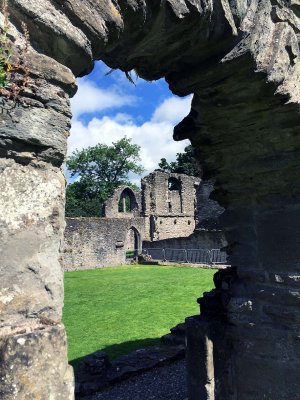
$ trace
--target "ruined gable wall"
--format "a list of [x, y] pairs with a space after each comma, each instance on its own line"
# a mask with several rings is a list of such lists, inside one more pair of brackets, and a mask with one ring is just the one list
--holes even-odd
[[[133, 191], [130, 187], [122, 185], [115, 190], [111, 197], [106, 200], [104, 207], [104, 217], [109, 218], [129, 218], [133, 216], [138, 217], [141, 213], [141, 193], [139, 192]], [[130, 197], [131, 205], [133, 208], [130, 213], [119, 212], [119, 203], [121, 195], [124, 191], [128, 192]]]
[[[195, 203], [195, 213], [194, 217], [174, 217], [154, 217], [155, 240], [150, 240], [149, 236], [144, 239], [143, 244], [143, 248], [180, 249], [220, 249], [226, 246], [227, 244], [224, 234], [220, 228], [219, 217], [225, 210], [215, 201], [209, 198], [214, 188], [211, 180], [206, 181], [202, 180], [196, 188]], [[151, 230], [150, 224], [151, 220], [146, 220], [146, 233]], [[191, 205], [194, 200], [188, 195], [183, 197]]]
[[[145, 217], [145, 239], [152, 241], [175, 237], [182, 237], [191, 235], [195, 228], [195, 196], [196, 190], [195, 185], [199, 183], [200, 178], [191, 177], [183, 174], [166, 173], [161, 171], [156, 171], [142, 179], [142, 187], [143, 213]], [[169, 186], [172, 180], [179, 185], [178, 190], [170, 190]]]

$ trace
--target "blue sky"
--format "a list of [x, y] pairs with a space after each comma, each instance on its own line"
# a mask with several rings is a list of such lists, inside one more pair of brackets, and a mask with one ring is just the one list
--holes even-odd
[[[110, 144], [125, 136], [132, 138], [132, 142], [141, 146], [141, 153], [142, 163], [145, 169], [145, 175], [157, 168], [159, 160], [164, 157], [169, 161], [175, 160], [176, 153], [183, 151], [184, 147], [190, 143], [188, 141], [174, 142], [172, 138], [173, 127], [187, 115], [190, 109], [191, 97], [181, 98], [173, 96], [164, 80], [148, 82], [136, 78], [136, 85], [131, 84], [122, 71], [113, 71], [110, 75], [105, 75], [110, 69], [101, 62], [97, 62], [92, 73], [88, 76], [77, 80], [78, 92], [71, 101], [73, 116], [71, 134], [69, 138], [69, 155], [76, 149], [81, 149], [101, 143]], [[140, 178], [132, 176], [131, 180], [138, 184]]]

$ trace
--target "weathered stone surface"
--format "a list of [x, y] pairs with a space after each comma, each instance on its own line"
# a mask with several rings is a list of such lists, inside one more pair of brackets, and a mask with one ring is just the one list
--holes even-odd
[[43, 325], [41, 328], [32, 330], [30, 329], [14, 336], [4, 336], [0, 335], [0, 395], [2, 400], [15, 399], [21, 400], [38, 399], [42, 400], [57, 399], [65, 399], [69, 400], [73, 399], [73, 374], [72, 369], [67, 363], [67, 354], [66, 339], [64, 329], [62, 325], [52, 326]]
[[[34, 160], [49, 162], [56, 166], [60, 166], [66, 154], [66, 140], [69, 134], [71, 116], [69, 99], [68, 94], [74, 94], [76, 90], [74, 77], [70, 70], [56, 61], [38, 53], [31, 47], [25, 52], [25, 44], [23, 38], [15, 28], [11, 27], [9, 31], [14, 41], [13, 52], [16, 59], [22, 59], [29, 72], [26, 88], [22, 91], [22, 95], [17, 102], [9, 101], [2, 96], [0, 103], [0, 156], [15, 159], [18, 163], [27, 164]], [[3, 24], [3, 17], [1, 13], [0, 23]]]
[[[130, 187], [126, 186], [121, 186], [116, 189], [111, 197], [107, 199], [105, 203], [103, 212], [103, 216], [107, 218], [126, 218], [140, 217], [142, 210], [141, 197], [141, 193], [137, 191], [133, 191]], [[122, 204], [122, 210], [119, 209], [119, 205], [120, 201], [126, 200], [126, 196], [128, 197], [130, 209], [126, 211], [126, 202], [125, 205], [125, 210], [124, 208], [124, 204]]]
[[167, 173], [157, 170], [142, 179], [142, 204], [143, 214], [145, 218], [145, 240], [151, 240], [151, 242], [170, 238], [187, 237], [193, 233], [195, 228], [196, 212], [196, 190], [200, 183], [201, 178], [179, 174]]
[[[1, 193], [0, 210], [0, 236], [1, 240], [0, 263], [0, 312], [1, 394], [4, 399], [73, 399], [73, 385], [72, 368], [67, 365], [66, 341], [63, 326], [57, 325], [61, 320], [63, 301], [63, 273], [60, 261], [60, 250], [64, 226], [65, 179], [61, 168], [66, 152], [66, 143], [71, 119], [69, 95], [75, 93], [75, 80], [71, 70], [29, 46], [27, 50], [23, 36], [12, 24], [9, 29], [9, 36], [13, 41], [13, 59], [20, 59], [28, 70], [27, 86], [16, 101], [10, 100], [3, 96], [0, 103], [0, 189]], [[16, 83], [22, 76], [15, 74]], [[19, 29], [20, 21], [13, 20]], [[0, 14], [0, 23], [3, 24], [3, 15]], [[34, 29], [29, 33], [32, 40]]]
[[197, 201], [196, 226], [196, 230], [204, 230], [209, 231], [220, 230], [219, 218], [225, 210], [218, 203], [210, 198], [210, 196], [214, 189], [214, 182], [210, 180], [202, 180], [198, 188], [196, 193]]
[[195, 65], [208, 72], [215, 66], [217, 71], [226, 72], [226, 67], [214, 64], [215, 60], [226, 62], [239, 58], [245, 54], [250, 54], [256, 63], [258, 71], [265, 72], [269, 75], [269, 79], [280, 84], [279, 92], [289, 94], [297, 101], [299, 94], [295, 85], [299, 71], [297, 57], [299, 53], [297, 35], [299, 27], [298, 4], [293, 2], [292, 6], [281, 0], [263, 2], [240, 0], [215, 2], [205, 1], [200, 4], [193, 0], [156, 2], [136, 1], [109, 1], [104, 5], [100, 2], [71, 0], [66, 3], [46, 1], [33, 3], [27, 0], [9, 0], [10, 11], [15, 20], [25, 19], [36, 42], [45, 53], [72, 68], [75, 73], [84, 72], [91, 65], [92, 51], [94, 58], [102, 58], [114, 67], [120, 67], [124, 70], [137, 69], [140, 74], [150, 79], [166, 76], [173, 80], [177, 72], [176, 82], [187, 91], [194, 79], [197, 86], [199, 81], [199, 70], [184, 77], [183, 72]]
[[[56, 272], [59, 243], [64, 222], [58, 217], [58, 233], [48, 236], [50, 212], [42, 193], [36, 206], [41, 214], [41, 225], [39, 214], [34, 216], [30, 204], [34, 192], [39, 193], [40, 167], [45, 161], [50, 183], [63, 160], [69, 120], [68, 101], [63, 91], [75, 93], [71, 75], [61, 63], [70, 68], [77, 75], [90, 71], [93, 59], [102, 59], [112, 67], [128, 71], [135, 68], [142, 77], [149, 79], [165, 77], [172, 91], [179, 95], [194, 93], [191, 113], [174, 130], [175, 139], [189, 138], [199, 151], [205, 179], [213, 178], [215, 189], [211, 196], [226, 209], [220, 221], [226, 233], [230, 261], [237, 269], [237, 279], [229, 282], [223, 277], [219, 288], [204, 300], [205, 335], [198, 332], [196, 326], [191, 325], [190, 355], [198, 345], [209, 351], [209, 369], [201, 358], [189, 368], [192, 400], [196, 399], [199, 392], [212, 399], [288, 399], [296, 397], [299, 392], [298, 378], [294, 373], [299, 365], [298, 338], [299, 296], [297, 282], [299, 270], [299, 229], [300, 187], [299, 160], [300, 144], [298, 131], [300, 100], [299, 1], [257, 0], [210, 1], [178, 0], [155, 1], [119, 0], [106, 2], [86, 0], [52, 1], [9, 0], [11, 19], [18, 29], [22, 18], [28, 23], [32, 46], [30, 53], [41, 55], [33, 58], [30, 79], [37, 83], [40, 70], [42, 77], [41, 92], [24, 93], [24, 102], [3, 121], [7, 129], [1, 128], [1, 156], [7, 158], [4, 164], [17, 163], [20, 170], [25, 166], [26, 182], [29, 186], [23, 197], [20, 187], [16, 193], [14, 180], [8, 180], [10, 194], [23, 200], [29, 211], [23, 212], [23, 203], [17, 203], [23, 219], [9, 205], [4, 207], [3, 243], [13, 240], [1, 274], [1, 290], [7, 286], [7, 270], [12, 290], [15, 277], [19, 280], [21, 270], [26, 271], [25, 262], [16, 263], [16, 256], [33, 248], [30, 263], [41, 266], [43, 284], [52, 274], [52, 262]], [[263, 357], [258, 355], [263, 342], [275, 345], [283, 327], [278, 318], [280, 308], [284, 308], [284, 327], [290, 336], [289, 343], [295, 354], [294, 369], [285, 361], [285, 349], [280, 347], [276, 353], [268, 347]], [[12, 317], [5, 320], [11, 325], [41, 308], [33, 301], [36, 291], [29, 294], [15, 307], [28, 313], [17, 315], [12, 307]], [[245, 339], [243, 330], [247, 329], [255, 335], [264, 328], [271, 328], [266, 339], [251, 341], [252, 353], [249, 357], [241, 353], [240, 343]], [[57, 286], [58, 301], [49, 295], [49, 307], [58, 316], [61, 290]], [[27, 229], [29, 239], [35, 229], [36, 243], [23, 250]], [[32, 274], [32, 288], [39, 287], [36, 274]], [[222, 338], [212, 333], [215, 321]], [[37, 180], [30, 181], [27, 174], [37, 172]], [[62, 194], [56, 196], [60, 216]], [[32, 121], [25, 105], [26, 100], [32, 109]], [[46, 206], [47, 216], [43, 215], [40, 205]], [[44, 291], [40, 302], [47, 305]], [[54, 400], [68, 398], [56, 395], [53, 391]], [[46, 200], [50, 196], [46, 186]], [[35, 390], [28, 384], [27, 391]], [[217, 356], [222, 349], [222, 357]]]
[[186, 357], [188, 390], [189, 399], [205, 399], [209, 400], [220, 399], [231, 399], [235, 394], [234, 383], [235, 375], [235, 371], [230, 368], [233, 355], [231, 345], [226, 335], [224, 335], [224, 324], [217, 318], [207, 318], [204, 316], [195, 316], [187, 318], [186, 323], [187, 345]]
[[73, 25], [69, 18], [54, 5], [50, 0], [33, 2], [29, 0], [8, 0], [10, 12], [20, 29], [20, 21], [24, 21], [27, 25], [35, 47], [39, 49], [43, 49], [44, 54], [48, 55], [53, 58], [54, 53], [57, 60], [64, 65], [73, 67], [75, 73], [87, 72], [91, 69], [92, 61], [90, 42], [81, 30]]
[[[9, 116], [4, 114], [1, 118], [2, 125], [0, 125], [1, 155], [16, 159], [19, 162], [25, 164], [35, 159], [50, 162], [57, 166], [60, 166], [66, 154], [66, 139], [70, 125], [70, 119], [53, 109], [46, 109], [41, 103], [33, 108], [30, 104], [26, 107], [18, 105], [10, 114]], [[61, 132], [61, 136], [57, 135], [57, 130]]]
[[63, 231], [64, 209], [64, 192], [65, 181], [61, 169], [39, 163], [28, 166], [23, 166], [12, 160], [1, 160], [0, 188], [1, 192], [0, 215], [1, 238], [0, 269], [1, 282], [0, 295], [0, 326], [19, 323], [29, 318], [35, 318], [46, 317], [59, 322], [61, 316], [63, 300], [62, 273], [61, 266], [58, 261], [59, 249]]
[[128, 247], [132, 250], [128, 242], [131, 242], [128, 236], [129, 230], [133, 228], [140, 234], [142, 240], [144, 233], [144, 219], [140, 217], [133, 218], [67, 218], [67, 222], [65, 236], [63, 251], [63, 263], [65, 270], [88, 269], [106, 266], [126, 265], [126, 251]]

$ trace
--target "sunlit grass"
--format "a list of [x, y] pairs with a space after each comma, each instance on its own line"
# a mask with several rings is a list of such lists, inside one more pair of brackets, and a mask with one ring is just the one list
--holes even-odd
[[155, 344], [163, 334], [168, 333], [169, 329], [184, 320], [186, 316], [200, 313], [196, 300], [203, 292], [211, 289], [213, 285], [212, 278], [215, 271], [206, 269], [187, 267], [143, 266], [127, 266], [65, 273], [65, 303], [63, 319], [67, 329], [69, 349], [69, 360], [72, 361], [100, 349], [105, 350], [112, 359], [135, 349]]

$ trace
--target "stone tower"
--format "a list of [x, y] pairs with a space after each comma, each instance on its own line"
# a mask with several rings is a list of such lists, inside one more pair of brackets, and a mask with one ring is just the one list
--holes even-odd
[[168, 173], [157, 170], [142, 179], [142, 211], [145, 218], [145, 235], [148, 240], [154, 241], [168, 238], [183, 237], [189, 236], [194, 232], [195, 226], [196, 198], [196, 190], [199, 184], [200, 178], [193, 177], [182, 174]]

